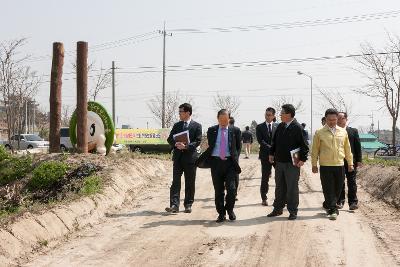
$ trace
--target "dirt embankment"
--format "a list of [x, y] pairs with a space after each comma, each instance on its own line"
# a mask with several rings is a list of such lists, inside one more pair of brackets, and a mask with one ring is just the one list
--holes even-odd
[[130, 201], [139, 192], [157, 184], [161, 176], [165, 176], [171, 162], [165, 160], [153, 159], [125, 159], [124, 161], [107, 167], [108, 177], [105, 177], [105, 186], [101, 193], [89, 197], [85, 197], [35, 213], [27, 212], [13, 221], [1, 226], [0, 229], [0, 266], [5, 266], [14, 264], [18, 264], [18, 260], [42, 247], [50, 247], [56, 244], [61, 239], [78, 230], [98, 223], [105, 217], [106, 213], [118, 209], [125, 203]]
[[358, 174], [359, 182], [365, 191], [366, 191], [376, 198], [382, 200], [388, 204], [400, 209], [400, 167], [379, 165], [366, 165], [360, 169]]

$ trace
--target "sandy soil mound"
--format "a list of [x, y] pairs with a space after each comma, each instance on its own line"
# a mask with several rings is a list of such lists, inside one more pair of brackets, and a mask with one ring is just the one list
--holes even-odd
[[400, 169], [399, 167], [371, 165], [367, 165], [359, 170], [358, 178], [359, 176], [359, 182], [363, 187], [366, 191], [375, 197], [382, 200], [387, 203], [399, 209], [400, 209]]
[[152, 186], [158, 180], [160, 176], [164, 176], [169, 168], [170, 162], [156, 159], [127, 159], [123, 162], [109, 166], [109, 177], [107, 177], [107, 183], [102, 193], [89, 197], [85, 197], [63, 205], [59, 205], [53, 208], [35, 214], [27, 212], [22, 216], [0, 228], [0, 266], [5, 266], [16, 263], [16, 259], [20, 258], [44, 246], [50, 246], [58, 240], [80, 229], [97, 224], [105, 217], [108, 212], [119, 209], [124, 202], [130, 200], [134, 195], [136, 191]]

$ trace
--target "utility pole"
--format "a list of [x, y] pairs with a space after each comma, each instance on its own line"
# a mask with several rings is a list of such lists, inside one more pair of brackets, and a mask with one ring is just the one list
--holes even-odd
[[33, 127], [32, 131], [34, 135], [35, 133], [35, 127], [36, 111], [35, 112], [36, 105], [35, 100], [33, 100], [33, 118], [32, 129]]
[[25, 133], [29, 133], [28, 126], [28, 100], [25, 100]]
[[164, 27], [163, 31], [159, 31], [159, 33], [163, 35], [163, 75], [162, 94], [162, 128], [165, 128], [165, 76], [166, 72], [165, 65], [165, 59], [166, 41], [166, 36], [172, 36], [172, 34], [171, 33], [167, 33], [165, 29], [165, 20], [164, 22]]
[[112, 93], [112, 117], [114, 125], [114, 127], [116, 127], [115, 112], [115, 63], [116, 62], [112, 61]]

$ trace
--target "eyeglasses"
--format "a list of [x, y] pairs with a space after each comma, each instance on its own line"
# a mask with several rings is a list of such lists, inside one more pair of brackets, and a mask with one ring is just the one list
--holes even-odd
[[179, 110], [179, 113], [185, 113], [187, 111], [181, 110]]

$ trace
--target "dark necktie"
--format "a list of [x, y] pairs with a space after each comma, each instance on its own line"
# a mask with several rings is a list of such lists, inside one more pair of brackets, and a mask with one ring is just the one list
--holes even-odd
[[268, 127], [269, 135], [271, 135], [272, 137], [272, 132], [271, 125], [269, 122]]
[[188, 126], [188, 123], [186, 122], [184, 122], [184, 126], [183, 129], [186, 130], [187, 130]]

